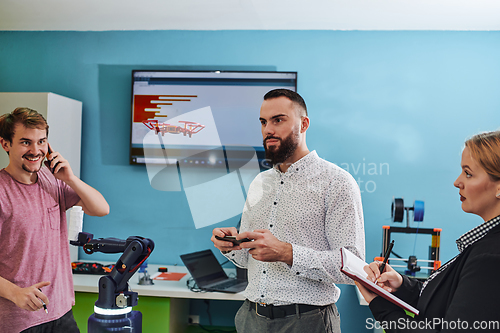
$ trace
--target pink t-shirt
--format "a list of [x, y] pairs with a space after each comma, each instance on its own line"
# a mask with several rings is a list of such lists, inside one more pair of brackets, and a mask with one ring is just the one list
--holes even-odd
[[66, 220], [66, 210], [74, 205], [80, 200], [77, 194], [63, 182], [55, 178], [45, 166], [38, 173], [38, 181], [34, 184], [28, 185], [17, 182], [4, 169], [0, 170], [0, 276], [23, 288], [44, 281], [51, 281], [50, 285], [42, 288], [42, 292], [49, 298], [48, 314], [42, 310], [36, 311], [29, 311], [19, 308], [10, 300], [0, 297], [0, 333], [17, 333], [27, 328], [57, 319], [69, 311], [74, 303], [74, 296], [73, 285]]

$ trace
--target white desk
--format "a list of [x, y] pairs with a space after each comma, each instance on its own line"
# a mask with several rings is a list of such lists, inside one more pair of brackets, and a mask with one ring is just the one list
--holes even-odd
[[[194, 292], [189, 290], [186, 283], [190, 276], [187, 270], [184, 266], [174, 266], [154, 265], [150, 264], [147, 268], [147, 273], [151, 276], [158, 272], [158, 267], [167, 267], [169, 272], [173, 272], [188, 273], [179, 281], [174, 281], [154, 280], [154, 285], [138, 285], [139, 277], [143, 275], [136, 272], [129, 280], [129, 286], [131, 290], [136, 292], [141, 296], [162, 297], [169, 298], [170, 304], [170, 313], [165, 315], [170, 315], [170, 327], [169, 332], [183, 332], [188, 324], [189, 308], [189, 299], [233, 300], [242, 301], [245, 299], [242, 293], [233, 294], [229, 293], [211, 292]], [[98, 293], [98, 281], [102, 275], [78, 274], [73, 274], [74, 288], [75, 292]], [[235, 273], [235, 269], [225, 269], [228, 274]], [[103, 265], [112, 264], [112, 262], [101, 262]], [[142, 303], [139, 298], [139, 305]]]
[[[243, 300], [245, 299], [242, 293], [233, 294], [229, 293], [213, 292], [194, 292], [189, 290], [186, 283], [190, 276], [187, 270], [184, 266], [171, 266], [153, 265], [149, 264], [147, 270], [149, 275], [153, 275], [158, 271], [158, 267], [167, 267], [169, 272], [173, 272], [188, 273], [179, 281], [172, 281], [154, 280], [154, 285], [139, 285], [139, 276], [143, 275], [136, 272], [129, 280], [129, 285], [132, 290], [143, 296], [164, 297], [198, 299], [229, 300]], [[98, 293], [98, 282], [101, 275], [78, 274], [74, 274], [73, 277], [75, 291]], [[225, 269], [227, 274], [235, 273], [235, 269]], [[112, 263], [103, 263], [107, 265]]]

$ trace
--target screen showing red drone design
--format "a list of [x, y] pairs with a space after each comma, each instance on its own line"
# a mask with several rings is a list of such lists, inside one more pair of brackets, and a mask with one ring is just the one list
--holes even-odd
[[167, 71], [133, 70], [132, 75], [132, 110], [130, 164], [172, 164], [202, 166], [226, 166], [228, 159], [246, 159], [249, 154], [256, 154], [261, 162], [264, 157], [259, 117], [260, 106], [266, 93], [273, 89], [284, 88], [296, 91], [297, 79], [297, 72], [193, 71]]

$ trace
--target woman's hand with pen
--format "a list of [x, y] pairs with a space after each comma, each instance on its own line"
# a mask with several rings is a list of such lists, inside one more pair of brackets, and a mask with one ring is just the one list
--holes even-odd
[[378, 284], [381, 287], [389, 292], [395, 292], [402, 284], [403, 280], [401, 275], [397, 272], [388, 264], [386, 264], [383, 273], [380, 273], [380, 268], [383, 263], [378, 261], [375, 261], [364, 267], [365, 272], [368, 274], [367, 279]]
[[[367, 273], [367, 279], [377, 284], [381, 287], [389, 292], [394, 292], [401, 286], [403, 281], [401, 275], [393, 269], [390, 265], [386, 264], [384, 270], [382, 274], [380, 272], [380, 268], [383, 262], [375, 261], [364, 267], [364, 269]], [[367, 302], [369, 303], [378, 295], [365, 288], [364, 286], [357, 282], [354, 282]]]

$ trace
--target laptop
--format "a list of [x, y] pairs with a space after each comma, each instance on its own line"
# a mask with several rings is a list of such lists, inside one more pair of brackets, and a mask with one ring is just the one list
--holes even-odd
[[247, 279], [229, 278], [211, 250], [211, 249], [202, 251], [186, 254], [180, 256], [184, 264], [200, 289], [207, 291], [214, 291], [230, 293], [237, 293], [245, 290], [248, 283]]

